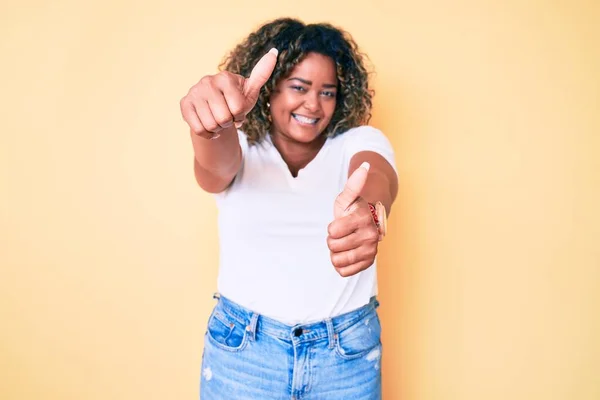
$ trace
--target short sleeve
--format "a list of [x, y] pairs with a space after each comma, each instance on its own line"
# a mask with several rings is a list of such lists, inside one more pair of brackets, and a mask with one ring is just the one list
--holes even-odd
[[347, 168], [351, 159], [356, 154], [363, 151], [371, 151], [380, 155], [387, 160], [398, 176], [398, 171], [395, 162], [395, 154], [389, 139], [384, 135], [382, 131], [370, 126], [362, 126], [351, 129], [342, 135], [345, 136], [344, 151], [344, 161]]

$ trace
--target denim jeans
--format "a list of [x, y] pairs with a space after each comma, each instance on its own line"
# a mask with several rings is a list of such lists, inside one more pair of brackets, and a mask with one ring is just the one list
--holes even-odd
[[376, 309], [379, 304], [374, 296], [367, 305], [351, 312], [315, 323], [290, 326], [250, 311], [222, 296], [216, 296], [218, 301], [211, 314], [208, 322], [202, 359], [200, 393], [200, 400], [293, 399], [352, 400], [372, 400], [381, 399], [381, 327]]

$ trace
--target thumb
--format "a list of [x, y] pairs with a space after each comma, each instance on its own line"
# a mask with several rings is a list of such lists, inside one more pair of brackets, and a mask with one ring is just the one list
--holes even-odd
[[355, 170], [348, 179], [343, 190], [336, 199], [334, 207], [334, 217], [337, 218], [343, 215], [347, 208], [355, 202], [358, 197], [360, 197], [362, 191], [366, 183], [370, 166], [369, 162], [363, 162], [360, 167]]
[[278, 49], [273, 48], [260, 59], [254, 67], [249, 77], [245, 80], [244, 85], [243, 92], [247, 99], [251, 101], [254, 104], [258, 98], [261, 88], [269, 79], [275, 67], [277, 61]]

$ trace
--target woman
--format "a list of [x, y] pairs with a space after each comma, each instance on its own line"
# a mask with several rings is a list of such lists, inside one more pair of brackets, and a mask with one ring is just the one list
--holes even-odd
[[306, 25], [297, 20], [286, 18], [266, 23], [233, 50], [216, 75], [203, 77], [181, 101], [181, 113], [190, 127], [194, 151], [194, 174], [200, 187], [216, 196], [219, 214], [220, 259], [217, 302], [208, 322], [202, 364], [201, 399], [377, 399], [381, 397], [381, 349], [375, 260], [378, 243], [385, 234], [385, 213], [389, 213], [397, 192], [397, 178], [392, 147], [379, 130], [363, 124], [369, 121], [372, 95], [361, 55], [350, 35], [327, 24]]

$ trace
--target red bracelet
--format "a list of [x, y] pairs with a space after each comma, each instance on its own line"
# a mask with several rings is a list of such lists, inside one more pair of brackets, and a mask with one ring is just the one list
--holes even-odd
[[375, 205], [368, 203], [373, 219], [377, 227], [381, 226], [380, 225]]
[[371, 214], [374, 221], [378, 229], [379, 233], [379, 241], [383, 240], [383, 239], [387, 232], [387, 219], [386, 210], [382, 202], [379, 201], [374, 204], [368, 203]]

